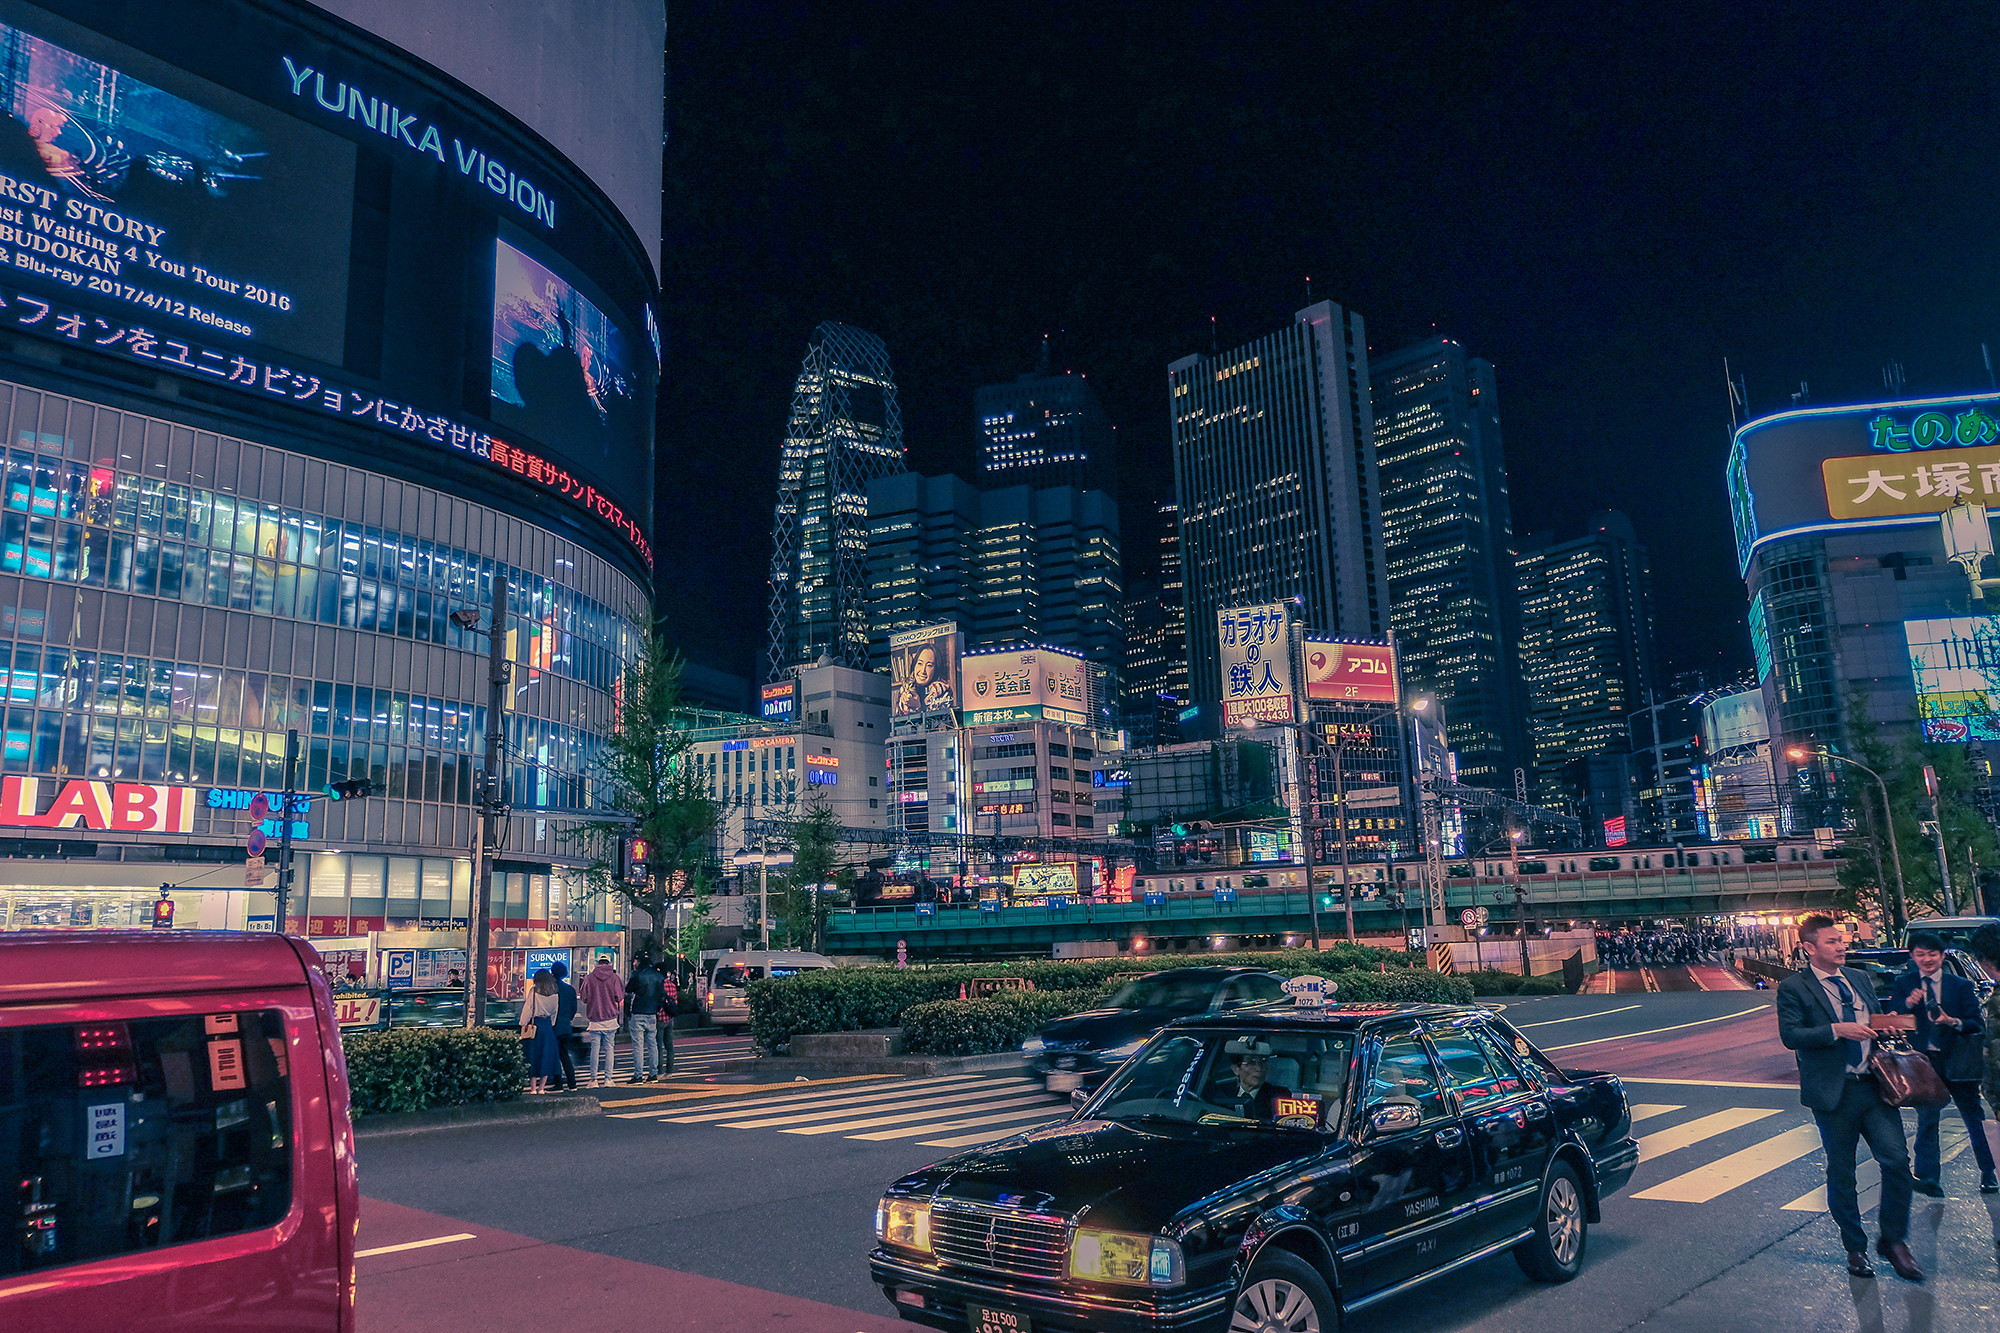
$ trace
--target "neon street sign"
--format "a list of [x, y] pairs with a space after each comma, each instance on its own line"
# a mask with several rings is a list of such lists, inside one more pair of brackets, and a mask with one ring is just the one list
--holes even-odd
[[2000, 439], [2000, 421], [1976, 405], [1952, 415], [1934, 410], [1918, 413], [1905, 425], [1886, 412], [1870, 420], [1871, 448], [1894, 452], [1990, 444]]

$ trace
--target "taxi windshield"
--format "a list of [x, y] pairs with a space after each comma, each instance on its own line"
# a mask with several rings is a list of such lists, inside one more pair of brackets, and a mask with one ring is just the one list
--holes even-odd
[[1207, 1125], [1272, 1125], [1280, 1128], [1314, 1130], [1339, 1124], [1353, 1069], [1353, 1043], [1351, 1033], [1305, 1034], [1278, 1032], [1201, 1031], [1164, 1033], [1114, 1077], [1088, 1111], [1092, 1119], [1135, 1122], [1160, 1119]]

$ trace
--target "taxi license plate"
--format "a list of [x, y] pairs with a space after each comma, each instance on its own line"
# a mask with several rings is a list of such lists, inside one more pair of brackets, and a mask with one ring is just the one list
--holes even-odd
[[1081, 1087], [1082, 1075], [1077, 1072], [1054, 1071], [1046, 1076], [1046, 1089], [1053, 1093], [1069, 1092]]
[[1031, 1321], [1027, 1315], [1013, 1312], [993, 1309], [968, 1303], [966, 1310], [969, 1333], [1032, 1333]]

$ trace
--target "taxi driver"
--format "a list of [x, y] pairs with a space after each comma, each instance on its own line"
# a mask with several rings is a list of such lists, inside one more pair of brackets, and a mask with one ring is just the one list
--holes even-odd
[[1230, 1040], [1224, 1048], [1235, 1076], [1233, 1087], [1223, 1087], [1218, 1098], [1219, 1103], [1234, 1108], [1234, 1113], [1244, 1118], [1271, 1121], [1275, 1119], [1277, 1100], [1293, 1096], [1290, 1090], [1267, 1081], [1268, 1067], [1273, 1048], [1266, 1042], [1252, 1038]]

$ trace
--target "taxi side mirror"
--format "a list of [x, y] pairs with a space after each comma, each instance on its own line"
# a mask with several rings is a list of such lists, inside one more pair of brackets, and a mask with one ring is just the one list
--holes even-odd
[[1372, 1131], [1378, 1135], [1394, 1134], [1417, 1127], [1421, 1121], [1421, 1112], [1415, 1104], [1407, 1102], [1397, 1102], [1377, 1107], [1371, 1111], [1369, 1119]]

